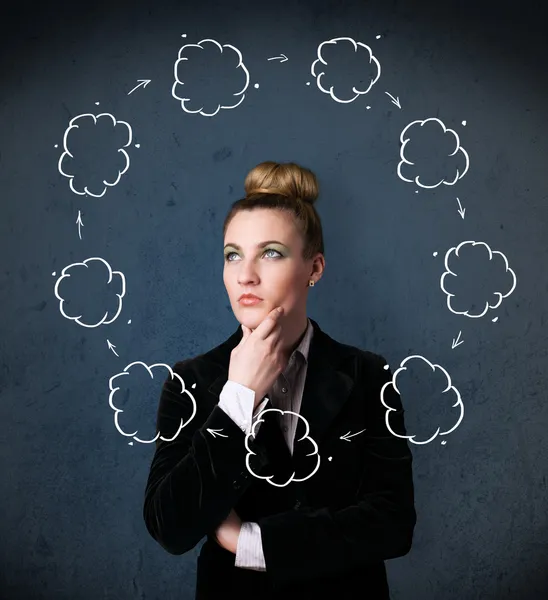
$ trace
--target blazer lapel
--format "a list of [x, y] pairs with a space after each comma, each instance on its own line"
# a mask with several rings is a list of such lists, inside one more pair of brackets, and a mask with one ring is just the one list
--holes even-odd
[[314, 329], [314, 334], [311, 342], [308, 359], [308, 366], [301, 407], [299, 414], [308, 422], [310, 430], [309, 435], [317, 442], [322, 439], [327, 429], [339, 412], [346, 401], [355, 383], [356, 369], [356, 356], [349, 347], [339, 343], [331, 338], [320, 329], [316, 322], [311, 319]]
[[[303, 417], [309, 425], [308, 436], [319, 444], [346, 401], [354, 385], [357, 374], [357, 356], [350, 346], [339, 343], [323, 332], [314, 320], [310, 319], [314, 329], [309, 351], [306, 379], [298, 422], [294, 445], [295, 451], [292, 457], [277, 423], [273, 412], [265, 414], [257, 436], [257, 442], [264, 442], [270, 458], [276, 458], [276, 462], [293, 469], [305, 459], [310, 450], [310, 445], [306, 443], [306, 448], [298, 444], [298, 440], [306, 433]], [[204, 356], [217, 366], [218, 374], [207, 390], [215, 396], [217, 403], [220, 394], [228, 378], [228, 371], [231, 350], [241, 341], [242, 331], [240, 327], [223, 343]], [[273, 408], [269, 401], [265, 408]]]
[[[335, 341], [321, 330], [315, 321], [311, 320], [314, 326], [314, 334], [309, 351], [308, 366], [302, 400], [294, 440], [293, 462], [297, 479], [310, 472], [311, 464], [316, 464], [317, 458], [310, 458], [310, 453], [315, 452], [310, 442], [298, 443], [305, 436], [310, 437], [318, 446], [317, 452], [321, 454], [321, 441], [344, 405], [354, 387], [357, 370], [357, 356], [349, 347]], [[308, 433], [305, 424], [308, 423]]]

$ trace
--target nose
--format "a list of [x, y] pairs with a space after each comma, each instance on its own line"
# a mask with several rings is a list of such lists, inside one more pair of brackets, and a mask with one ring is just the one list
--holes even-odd
[[251, 261], [245, 262], [243, 260], [239, 267], [238, 272], [238, 283], [241, 285], [247, 285], [253, 283], [257, 283], [258, 279], [257, 272], [252, 262]]

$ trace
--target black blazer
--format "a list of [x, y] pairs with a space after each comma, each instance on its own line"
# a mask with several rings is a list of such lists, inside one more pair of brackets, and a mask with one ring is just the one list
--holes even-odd
[[[246, 466], [246, 435], [217, 404], [228, 375], [230, 353], [243, 337], [240, 326], [226, 341], [205, 354], [176, 363], [172, 369], [184, 379], [186, 392], [181, 393], [181, 382], [169, 376], [162, 389], [157, 416], [157, 431], [166, 439], [174, 437], [181, 423], [191, 419], [193, 406], [188, 392], [195, 398], [196, 414], [172, 442], [158, 439], [146, 487], [143, 514], [148, 533], [170, 554], [181, 555], [193, 549], [206, 535], [197, 563], [196, 599], [298, 599], [336, 596], [380, 600], [389, 598], [384, 560], [403, 556], [410, 550], [416, 521], [411, 454], [407, 441], [391, 434], [385, 423], [387, 410], [380, 401], [381, 386], [392, 377], [382, 356], [334, 341], [311, 319], [314, 330], [300, 415], [309, 423], [309, 435], [317, 444], [321, 463], [314, 475], [304, 481], [275, 486], [250, 474]], [[279, 483], [305, 477], [317, 465], [310, 441], [298, 441], [305, 432], [299, 418], [292, 457], [272, 411], [266, 414], [256, 437], [247, 438], [250, 468], [261, 476], [270, 475]], [[255, 521], [260, 525], [267, 572], [235, 568], [235, 555], [218, 545], [214, 531], [233, 508], [243, 521]], [[391, 429], [401, 434], [406, 434], [400, 397], [391, 385], [385, 389], [385, 402], [397, 410], [389, 412]], [[344, 439], [340, 437], [366, 429], [358, 435]]]

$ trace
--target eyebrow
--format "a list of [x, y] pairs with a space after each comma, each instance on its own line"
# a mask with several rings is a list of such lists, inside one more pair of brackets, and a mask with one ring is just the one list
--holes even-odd
[[[262, 248], [273, 243], [279, 244], [284, 246], [286, 245], [281, 242], [276, 240], [269, 240], [260, 243], [255, 247]], [[241, 248], [238, 244], [232, 243], [228, 243], [224, 246], [224, 250], [225, 249], [230, 246], [231, 247], [241, 250]]]

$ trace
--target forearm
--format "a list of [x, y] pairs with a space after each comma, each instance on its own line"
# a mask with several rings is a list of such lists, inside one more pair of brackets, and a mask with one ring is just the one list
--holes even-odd
[[[164, 549], [172, 554], [182, 554], [193, 548], [207, 533], [215, 529], [227, 516], [238, 500], [253, 480], [246, 467], [246, 455], [245, 434], [221, 408], [215, 406], [206, 419], [198, 413], [173, 441], [158, 440], [157, 447], [151, 466], [145, 494], [143, 514], [147, 529], [151, 535]], [[181, 414], [181, 394], [174, 394], [168, 385], [161, 398], [158, 416], [158, 429], [167, 439], [181, 420], [186, 421]], [[253, 459], [260, 465], [262, 460], [260, 448], [255, 447]], [[225, 437], [212, 435], [207, 429], [221, 431]], [[249, 443], [252, 447], [254, 442], [250, 439]]]

